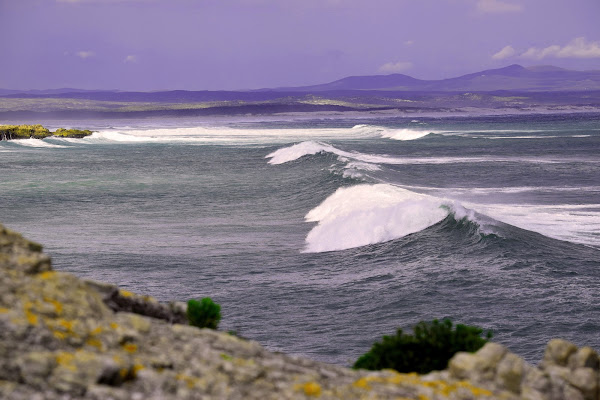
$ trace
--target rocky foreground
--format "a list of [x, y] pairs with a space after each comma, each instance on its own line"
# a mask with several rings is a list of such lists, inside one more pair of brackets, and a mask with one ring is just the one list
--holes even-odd
[[185, 305], [180, 303], [162, 304], [149, 297], [135, 295], [108, 284], [81, 280], [70, 274], [52, 270], [49, 258], [41, 252], [42, 248], [0, 225], [0, 398], [13, 400], [70, 399], [314, 399], [461, 399], [600, 400], [599, 356], [594, 350], [556, 339], [549, 343], [540, 366], [534, 367], [499, 344], [489, 343], [475, 354], [458, 353], [450, 362], [447, 370], [423, 375], [398, 373], [390, 370], [379, 372], [359, 371], [269, 352], [256, 343], [220, 332], [185, 325]]

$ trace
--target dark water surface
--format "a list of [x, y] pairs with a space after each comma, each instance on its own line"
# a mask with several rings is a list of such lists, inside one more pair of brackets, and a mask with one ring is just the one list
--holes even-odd
[[222, 305], [222, 329], [232, 329], [273, 349], [344, 365], [350, 364], [381, 336], [424, 320], [447, 317], [494, 331], [495, 339], [532, 362], [538, 361], [549, 338], [560, 337], [600, 349], [600, 187], [600, 117], [595, 115], [357, 120], [336, 119], [211, 122], [192, 120], [146, 120], [121, 127], [115, 121], [84, 121], [84, 125], [100, 131], [83, 140], [54, 139], [0, 142], [0, 222], [43, 244], [57, 268], [88, 278], [116, 283], [126, 289], [155, 296], [161, 300], [181, 300], [209, 296]]

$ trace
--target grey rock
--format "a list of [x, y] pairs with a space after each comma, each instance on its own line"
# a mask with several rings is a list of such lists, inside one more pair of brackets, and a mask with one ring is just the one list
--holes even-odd
[[560, 339], [552, 339], [547, 345], [542, 363], [542, 365], [551, 365], [566, 366], [568, 362], [570, 356], [577, 351], [577, 347], [573, 343]]
[[101, 282], [83, 281], [69, 274], [52, 271], [49, 258], [41, 253], [41, 247], [0, 226], [0, 399], [23, 400], [135, 399], [139, 400], [188, 399], [396, 399], [465, 400], [469, 399], [598, 400], [598, 356], [593, 350], [583, 347], [579, 349], [565, 341], [551, 341], [541, 368], [535, 368], [499, 344], [489, 343], [474, 354], [458, 353], [450, 360], [448, 369], [425, 375], [403, 374], [392, 371], [358, 371], [267, 351], [257, 343], [220, 332], [184, 325], [186, 308], [184, 303], [163, 304], [147, 296], [140, 296]]

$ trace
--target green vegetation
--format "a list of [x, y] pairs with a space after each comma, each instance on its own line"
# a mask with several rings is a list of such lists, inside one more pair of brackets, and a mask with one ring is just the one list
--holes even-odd
[[450, 320], [446, 319], [442, 321], [434, 320], [430, 323], [421, 321], [413, 328], [414, 334], [404, 334], [400, 328], [394, 336], [384, 336], [382, 342], [375, 342], [370, 351], [360, 357], [352, 367], [357, 369], [380, 370], [390, 368], [400, 372], [415, 372], [423, 374], [436, 370], [444, 370], [452, 356], [459, 351], [474, 352], [480, 349], [492, 335], [490, 331], [486, 335], [486, 339], [481, 337], [483, 330], [477, 327], [456, 324], [455, 330]]
[[201, 328], [217, 329], [218, 324], [221, 318], [220, 309], [221, 308], [219, 304], [213, 302], [211, 298], [205, 297], [200, 300], [200, 301], [192, 299], [188, 301], [187, 315], [190, 325], [192, 325]]
[[51, 132], [46, 128], [39, 124], [37, 125], [0, 125], [0, 140], [30, 139], [29, 138], [41, 139], [54, 136], [58, 137], [75, 138], [82, 138], [90, 135], [94, 132], [88, 130], [68, 129], [60, 128], [53, 132]]
[[82, 138], [90, 135], [94, 132], [88, 130], [68, 129], [60, 128], [59, 128], [51, 135], [59, 137], [78, 138]]
[[43, 125], [37, 125], [0, 125], [0, 140], [25, 139], [34, 138], [38, 139], [42, 139], [51, 135], [50, 131], [42, 126]]

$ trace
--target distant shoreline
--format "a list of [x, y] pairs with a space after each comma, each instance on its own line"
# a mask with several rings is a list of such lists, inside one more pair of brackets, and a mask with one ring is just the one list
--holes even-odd
[[138, 111], [96, 111], [76, 110], [42, 111], [23, 110], [17, 111], [0, 111], [0, 122], [7, 123], [14, 121], [71, 120], [99, 119], [103, 120], [118, 119], [171, 118], [202, 117], [257, 117], [266, 116], [275, 117], [279, 116], [310, 117], [344, 118], [413, 117], [470, 117], [524, 115], [543, 115], [594, 114], [600, 113], [600, 107], [588, 106], [567, 105], [554, 107], [541, 106], [526, 108], [480, 108], [474, 107], [429, 109], [411, 108], [393, 108], [389, 107], [381, 108], [361, 109], [337, 106], [313, 107], [274, 106], [264, 107], [251, 106], [245, 107], [213, 107], [205, 109], [183, 109], [165, 110], [161, 109]]

